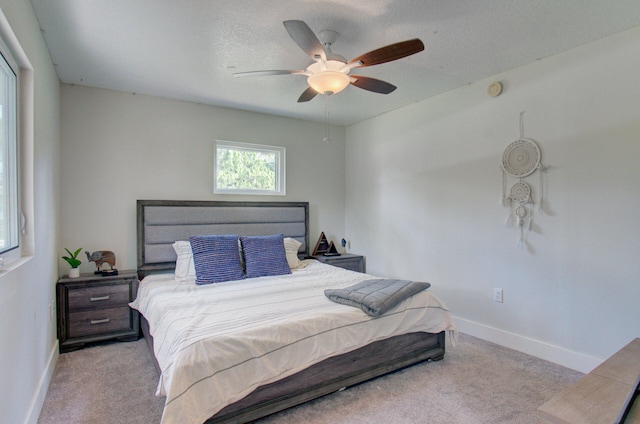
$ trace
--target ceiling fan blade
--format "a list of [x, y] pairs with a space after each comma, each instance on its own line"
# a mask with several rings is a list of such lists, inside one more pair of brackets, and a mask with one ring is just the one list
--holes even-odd
[[309, 87], [301, 94], [301, 95], [297, 101], [298, 102], [305, 102], [309, 101], [315, 97], [318, 93], [313, 88]]
[[314, 60], [321, 58], [325, 61], [327, 59], [325, 50], [322, 44], [317, 37], [305, 22], [300, 20], [288, 20], [283, 22], [284, 25], [290, 36], [303, 51]]
[[397, 87], [387, 82], [373, 78], [363, 76], [353, 75], [349, 75], [352, 79], [350, 84], [359, 88], [378, 93], [383, 94], [388, 94], [394, 91]]
[[371, 51], [353, 59], [348, 62], [349, 65], [355, 64], [352, 68], [370, 66], [384, 63], [403, 58], [414, 54], [424, 50], [424, 45], [420, 39], [412, 39], [405, 41], [396, 43]]
[[266, 76], [277, 75], [300, 74], [304, 74], [306, 71], [298, 70], [263, 70], [261, 71], [255, 71], [241, 72], [233, 73], [232, 75], [239, 78], [243, 77]]

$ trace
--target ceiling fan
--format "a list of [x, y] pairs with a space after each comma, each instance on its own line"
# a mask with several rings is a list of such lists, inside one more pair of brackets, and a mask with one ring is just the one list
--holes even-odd
[[237, 77], [246, 77], [293, 74], [307, 76], [308, 87], [299, 98], [297, 102], [306, 102], [312, 99], [319, 93], [329, 95], [340, 92], [350, 84], [359, 88], [382, 94], [388, 94], [394, 91], [397, 87], [385, 81], [365, 76], [349, 74], [352, 69], [380, 64], [403, 58], [424, 50], [424, 45], [420, 39], [413, 39], [392, 44], [369, 52], [347, 61], [344, 57], [331, 51], [331, 46], [339, 34], [334, 31], [321, 31], [318, 38], [307, 24], [300, 20], [289, 20], [282, 22], [293, 40], [305, 53], [315, 61], [304, 70], [268, 70], [233, 73]]

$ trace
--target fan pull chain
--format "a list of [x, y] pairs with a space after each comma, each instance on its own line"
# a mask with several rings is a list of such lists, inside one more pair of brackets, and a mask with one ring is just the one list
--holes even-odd
[[523, 116], [525, 112], [521, 110], [520, 114], [519, 125], [520, 135], [520, 139], [521, 141], [524, 137], [524, 131]]
[[329, 101], [330, 95], [324, 95], [325, 99], [325, 108], [324, 115], [325, 119], [324, 126], [325, 124], [323, 141], [326, 143], [330, 142], [330, 99]]

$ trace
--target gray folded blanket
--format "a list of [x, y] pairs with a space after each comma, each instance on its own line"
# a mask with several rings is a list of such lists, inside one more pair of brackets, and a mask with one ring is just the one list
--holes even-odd
[[352, 286], [342, 289], [326, 289], [324, 292], [329, 299], [335, 302], [360, 308], [366, 313], [373, 317], [379, 317], [397, 305], [401, 302], [417, 293], [430, 287], [430, 283], [391, 279], [372, 279], [363, 281]]

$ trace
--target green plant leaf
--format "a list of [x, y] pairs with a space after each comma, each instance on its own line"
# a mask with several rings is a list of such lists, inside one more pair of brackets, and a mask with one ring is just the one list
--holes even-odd
[[69, 256], [62, 256], [62, 259], [66, 261], [70, 266], [72, 268], [76, 268], [81, 264], [81, 260], [77, 259], [78, 254], [82, 251], [82, 247], [78, 249], [73, 253], [72, 254], [70, 250], [66, 248], [65, 249]]

